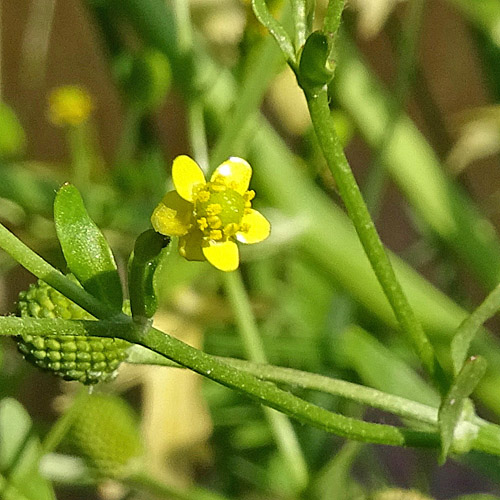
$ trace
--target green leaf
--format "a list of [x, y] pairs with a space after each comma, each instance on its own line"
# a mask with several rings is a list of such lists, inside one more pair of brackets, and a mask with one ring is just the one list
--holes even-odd
[[164, 236], [151, 229], [144, 232], [137, 238], [129, 266], [129, 290], [131, 310], [133, 318], [151, 318], [156, 311], [158, 303], [154, 283], [154, 275], [161, 258], [167, 250], [170, 240], [169, 236]]
[[271, 14], [268, 8], [265, 0], [252, 0], [252, 7], [255, 15], [260, 23], [267, 28], [270, 33], [275, 39], [286, 58], [289, 64], [294, 65], [296, 64], [296, 56], [291, 39], [284, 28]]
[[77, 278], [88, 292], [118, 311], [121, 311], [123, 301], [121, 284], [114, 259], [110, 248], [102, 233], [87, 213], [80, 194], [76, 187], [66, 184], [61, 187], [56, 196], [54, 207], [54, 216], [57, 234], [67, 263], [70, 270]]
[[41, 476], [38, 470], [38, 461], [40, 457], [40, 444], [38, 438], [32, 433], [32, 423], [30, 417], [20, 403], [10, 397], [0, 401], [0, 497], [4, 500], [55, 500], [55, 495], [51, 484]]
[[479, 356], [473, 356], [467, 360], [462, 369], [459, 373], [441, 404], [438, 415], [438, 422], [441, 438], [441, 447], [440, 462], [444, 463], [450, 451], [461, 453], [469, 451], [471, 442], [475, 437], [477, 433], [477, 427], [469, 421], [474, 415], [474, 411], [472, 403], [468, 398], [486, 372], [487, 364], [486, 360]]

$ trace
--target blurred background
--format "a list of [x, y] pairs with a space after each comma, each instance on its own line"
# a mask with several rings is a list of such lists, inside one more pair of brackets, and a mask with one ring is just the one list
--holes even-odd
[[[204, 110], [209, 153], [219, 145], [219, 123], [206, 100], [197, 108], [199, 94], [210, 96], [212, 86], [189, 88], [189, 73], [158, 40], [153, 21], [139, 16], [140, 2], [101, 0], [4, 0], [0, 5], [0, 219], [24, 241], [57, 267], [65, 269], [52, 221], [52, 202], [56, 188], [69, 179], [81, 190], [89, 210], [109, 240], [123, 275], [135, 237], [149, 226], [149, 216], [169, 185], [171, 160], [178, 154], [196, 155], [192, 132]], [[332, 108], [350, 163], [366, 196], [385, 245], [466, 311], [472, 309], [498, 281], [500, 264], [493, 241], [491, 255], [466, 240], [448, 240], [433, 222], [432, 205], [424, 206], [431, 190], [422, 195], [412, 176], [429, 172], [411, 148], [406, 151], [408, 173], [398, 173], [397, 150], [413, 140], [425, 159], [439, 166], [439, 175], [466, 197], [464, 204], [480, 216], [476, 228], [488, 235], [500, 226], [500, 5], [497, 0], [350, 0], [343, 26], [349, 49], [338, 54], [338, 78], [332, 86]], [[124, 365], [117, 380], [101, 390], [105, 394], [119, 394], [135, 409], [151, 470], [166, 483], [181, 489], [197, 484], [236, 499], [448, 499], [470, 494], [500, 495], [500, 469], [497, 460], [476, 456], [436, 467], [436, 453], [349, 443], [318, 430], [293, 424], [309, 473], [299, 481], [278, 446], [261, 408], [239, 395], [179, 369]], [[259, 248], [243, 253], [243, 273], [270, 363], [353, 380], [391, 392], [401, 390], [377, 382], [377, 372], [397, 357], [424, 386], [422, 400], [433, 401], [433, 390], [421, 380], [414, 356], [396, 335], [386, 313], [376, 313], [378, 301], [362, 294], [364, 273], [352, 277], [361, 285], [351, 288], [297, 243], [303, 236], [300, 217], [275, 201], [287, 187], [274, 190], [271, 177], [264, 178], [256, 171], [257, 192], [262, 187], [262, 208], [272, 221], [274, 238]], [[173, 259], [163, 272], [162, 308], [155, 321], [159, 327], [202, 349], [221, 356], [246, 357], [219, 276], [205, 265]], [[189, 6], [194, 43], [243, 89], [250, 69], [258, 66], [267, 37], [244, 0], [165, 0], [169, 11]], [[292, 74], [275, 54], [261, 100], [256, 105], [282, 139], [300, 171], [332, 202], [340, 206], [334, 182], [322, 159], [312, 131], [306, 105]], [[14, 397], [25, 406], [39, 435], [45, 435], [78, 389], [24, 363], [12, 341], [2, 341], [0, 395]], [[113, 479], [81, 484], [55, 477], [57, 499], [152, 498]], [[89, 114], [76, 126], [58, 122], [49, 108], [50, 93], [62, 86], [78, 86], [90, 96]], [[2, 313], [14, 313], [18, 293], [35, 280], [2, 253], [0, 260]], [[332, 410], [390, 424], [395, 418], [333, 397], [304, 392], [303, 396]], [[498, 378], [492, 377], [478, 399], [479, 413], [499, 423]], [[405, 113], [415, 123], [394, 143], [394, 123]], [[351, 61], [362, 61], [366, 83], [354, 83]], [[342, 338], [344, 348], [337, 350], [340, 333], [353, 323], [366, 330]], [[268, 2], [279, 16], [286, 2]], [[388, 120], [384, 127], [377, 122], [381, 106]], [[461, 255], [459, 248], [470, 245], [473, 256]], [[318, 0], [318, 19], [327, 6]], [[493, 319], [488, 325], [495, 332], [499, 323]], [[239, 146], [223, 154], [239, 154]]]

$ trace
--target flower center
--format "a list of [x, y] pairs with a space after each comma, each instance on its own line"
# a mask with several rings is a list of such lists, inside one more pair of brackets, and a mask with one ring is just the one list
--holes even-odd
[[254, 195], [253, 191], [248, 191], [243, 195], [221, 182], [209, 182], [195, 190], [194, 197], [195, 219], [206, 240], [221, 241], [225, 241], [236, 234], [241, 228], [242, 218], [251, 205], [250, 201]]

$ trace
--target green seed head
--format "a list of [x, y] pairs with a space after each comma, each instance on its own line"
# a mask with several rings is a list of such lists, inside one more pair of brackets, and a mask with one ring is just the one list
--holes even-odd
[[[109, 381], [116, 376], [118, 366], [126, 357], [126, 350], [130, 344], [120, 339], [65, 335], [45, 336], [39, 336], [24, 334], [15, 338], [19, 350], [24, 356], [27, 361], [68, 381], [78, 381], [87, 385], [95, 384], [102, 381]], [[89, 320], [94, 318], [81, 308], [41, 280], [35, 284], [31, 285], [28, 290], [19, 293], [18, 310], [21, 317], [46, 318], [80, 319]]]
[[143, 453], [143, 449], [136, 417], [129, 405], [119, 397], [107, 394], [93, 394], [86, 397], [78, 409], [68, 434], [69, 442], [86, 461], [89, 466], [103, 476], [108, 477], [122, 476], [138, 467], [141, 463], [140, 459]]

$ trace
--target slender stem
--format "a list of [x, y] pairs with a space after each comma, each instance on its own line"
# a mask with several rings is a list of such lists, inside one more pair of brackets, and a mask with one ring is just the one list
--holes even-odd
[[[300, 388], [317, 391], [348, 399], [357, 403], [386, 411], [400, 417], [431, 425], [437, 425], [439, 409], [375, 389], [350, 382], [313, 373], [273, 365], [256, 363], [239, 359], [215, 356], [220, 360], [229, 365], [252, 374], [261, 379]], [[135, 346], [129, 350], [127, 362], [134, 364], [147, 364], [170, 367], [179, 367], [179, 365], [163, 357], [141, 347]], [[19, 327], [13, 326], [14, 331]], [[2, 323], [0, 318], [0, 329]]]
[[12, 257], [30, 272], [75, 302], [90, 313], [98, 318], [110, 318], [115, 316], [115, 312], [89, 294], [83, 289], [67, 278], [59, 271], [53, 267], [28, 247], [0, 223], [0, 248], [2, 248]]
[[243, 283], [240, 271], [235, 271], [230, 273], [223, 273], [222, 277], [226, 293], [235, 316], [236, 321], [241, 338], [247, 355], [251, 361], [262, 364], [267, 363], [266, 356], [263, 345], [251, 307], [250, 302]]
[[[154, 328], [145, 333], [128, 318], [128, 322], [68, 320], [48, 318], [43, 319], [8, 317], [0, 317], [0, 335], [18, 335], [22, 334], [43, 335], [65, 334], [120, 338], [144, 347], [132, 347], [129, 362], [185, 367], [226, 386], [239, 391], [264, 404], [279, 410], [302, 422], [347, 438], [367, 442], [400, 446], [431, 447], [437, 448], [440, 444], [437, 432], [422, 432], [380, 424], [368, 423], [333, 413], [321, 408], [278, 388], [268, 380], [325, 392], [354, 400], [424, 424], [437, 425], [436, 409], [373, 389], [318, 375], [286, 368], [263, 365], [227, 358], [218, 358], [202, 352]], [[473, 424], [478, 425], [479, 433], [473, 445], [473, 449], [500, 456], [500, 427], [476, 417]]]
[[[228, 298], [235, 316], [241, 338], [246, 352], [251, 361], [263, 364], [268, 362], [264, 348], [245, 288], [239, 270], [229, 273], [223, 273], [223, 281]], [[272, 428], [279, 447], [290, 466], [295, 478], [297, 486], [301, 489], [306, 486], [308, 479], [307, 465], [292, 425], [286, 416], [269, 408], [264, 408], [265, 414]]]
[[179, 51], [183, 53], [189, 52], [193, 46], [193, 34], [192, 25], [190, 17], [190, 3], [184, 0], [174, 0], [173, 7], [176, 17], [177, 35]]
[[85, 190], [89, 185], [93, 159], [92, 150], [90, 146], [90, 140], [89, 127], [88, 123], [83, 123], [77, 126], [67, 128], [67, 141], [69, 146], [72, 166], [72, 182], [80, 189]]
[[469, 347], [474, 337], [484, 323], [486, 321], [497, 313], [500, 308], [500, 283], [495, 288], [475, 310], [466, 318], [465, 318], [456, 331], [451, 344], [451, 348], [454, 374], [457, 375], [461, 369], [466, 358]]
[[388, 425], [364, 422], [327, 411], [296, 396], [280, 389], [271, 383], [262, 381], [250, 374], [236, 369], [225, 363], [174, 338], [154, 328], [145, 333], [135, 328], [131, 328], [124, 331], [120, 337], [130, 342], [142, 345], [204, 376], [247, 395], [260, 403], [278, 410], [303, 422], [344, 437], [361, 441], [401, 446], [434, 447], [439, 446], [439, 436], [435, 433], [420, 432], [404, 428], [399, 428]]
[[307, 34], [307, 19], [306, 4], [306, 0], [291, 0], [292, 8], [292, 13], [295, 30], [295, 51], [298, 52], [305, 43]]
[[134, 344], [138, 344], [176, 363], [225, 386], [238, 391], [265, 405], [280, 411], [302, 422], [346, 438], [367, 442], [399, 446], [430, 447], [437, 448], [440, 444], [438, 432], [423, 432], [382, 424], [364, 422], [328, 411], [279, 388], [271, 382], [264, 381], [246, 371], [240, 370], [223, 361], [196, 349], [165, 333], [153, 328], [147, 331], [139, 327], [130, 319], [121, 323], [110, 321], [77, 321], [48, 318], [44, 319], [5, 317], [0, 319], [0, 332], [4, 335], [17, 335], [26, 333], [52, 335], [66, 334], [121, 338]]
[[325, 33], [335, 37], [337, 33], [340, 26], [341, 19], [342, 13], [344, 9], [345, 4], [345, 0], [329, 0], [325, 17], [323, 29]]
[[437, 384], [441, 391], [445, 393], [447, 385], [444, 373], [437, 359], [432, 346], [416, 317], [395, 275], [394, 270], [372, 220], [338, 138], [336, 134], [328, 103], [328, 98], [326, 88], [315, 94], [305, 93], [314, 128], [327, 163], [336, 181], [339, 191], [371, 265], [401, 327], [403, 334], [408, 336], [415, 348], [426, 370], [430, 376]]

